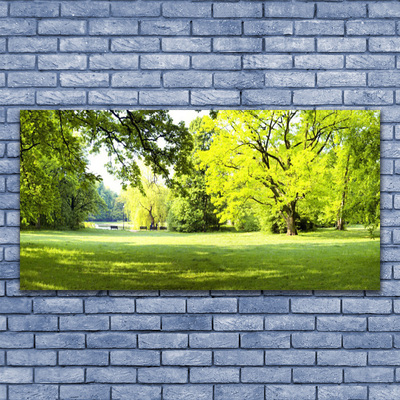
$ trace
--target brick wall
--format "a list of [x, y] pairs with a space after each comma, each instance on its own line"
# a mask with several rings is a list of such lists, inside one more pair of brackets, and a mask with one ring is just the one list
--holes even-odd
[[[0, 311], [0, 399], [216, 399], [320, 399], [358, 399], [385, 400], [400, 398], [400, 251], [400, 109], [399, 31], [400, 3], [396, 1], [214, 1], [49, 1], [4, 1], [0, 3]], [[112, 107], [217, 108], [309, 108], [369, 108], [382, 110], [381, 142], [382, 168], [382, 237], [381, 266], [382, 288], [381, 292], [316, 292], [207, 291], [75, 292], [71, 291], [19, 292], [19, 273], [19, 177], [19, 110], [37, 108], [107, 108]]]

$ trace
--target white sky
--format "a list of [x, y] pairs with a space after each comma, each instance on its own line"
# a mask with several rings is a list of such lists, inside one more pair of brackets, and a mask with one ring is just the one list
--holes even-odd
[[[88, 158], [89, 158], [89, 171], [102, 176], [104, 184], [107, 187], [118, 194], [120, 193], [121, 189], [121, 185], [119, 181], [112, 175], [108, 173], [104, 164], [109, 161], [108, 156], [106, 151], [102, 149], [99, 154], [90, 154]], [[170, 110], [169, 113], [173, 119], [174, 123], [178, 123], [183, 120], [188, 128], [190, 123], [190, 122], [199, 116], [203, 116], [208, 114], [210, 112], [208, 110], [204, 110], [199, 113], [193, 110]]]

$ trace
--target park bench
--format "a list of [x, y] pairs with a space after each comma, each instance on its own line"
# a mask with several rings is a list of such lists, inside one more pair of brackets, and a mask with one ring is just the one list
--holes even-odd
[[161, 225], [160, 230], [167, 230], [167, 227], [162, 227]]
[[147, 226], [140, 226], [140, 230], [143, 230], [141, 229], [146, 230], [147, 230]]
[[111, 230], [118, 230], [118, 226], [112, 225], [110, 227]]

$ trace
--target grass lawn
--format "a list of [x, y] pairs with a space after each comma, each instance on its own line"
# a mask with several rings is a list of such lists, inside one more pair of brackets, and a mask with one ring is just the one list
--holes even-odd
[[255, 232], [248, 233], [236, 232], [195, 233], [191, 234], [164, 232], [136, 232], [87, 229], [73, 232], [57, 231], [21, 231], [21, 289], [64, 290], [130, 290], [171, 289], [204, 290], [210, 289], [243, 290], [259, 289], [272, 290], [349, 290], [380, 290], [380, 239], [371, 240], [367, 231], [358, 226], [342, 233], [331, 229], [323, 229], [293, 237]]

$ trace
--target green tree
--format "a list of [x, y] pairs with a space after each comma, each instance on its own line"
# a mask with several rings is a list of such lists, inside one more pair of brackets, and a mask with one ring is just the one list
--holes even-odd
[[298, 211], [301, 203], [315, 191], [319, 184], [318, 178], [323, 170], [325, 156], [333, 146], [335, 137], [344, 130], [348, 130], [356, 120], [355, 116], [357, 112], [353, 111], [308, 110], [304, 111], [271, 111], [267, 110], [257, 111], [231, 111], [219, 111], [214, 118], [203, 117], [203, 128], [215, 131], [210, 149], [199, 153], [203, 164], [208, 166], [207, 173], [208, 191], [213, 197], [214, 204], [222, 210], [219, 214], [221, 218], [234, 220], [249, 203], [256, 203], [263, 207], [266, 213], [271, 214], [278, 213], [285, 222], [288, 235], [297, 235], [296, 223], [299, 215]]

